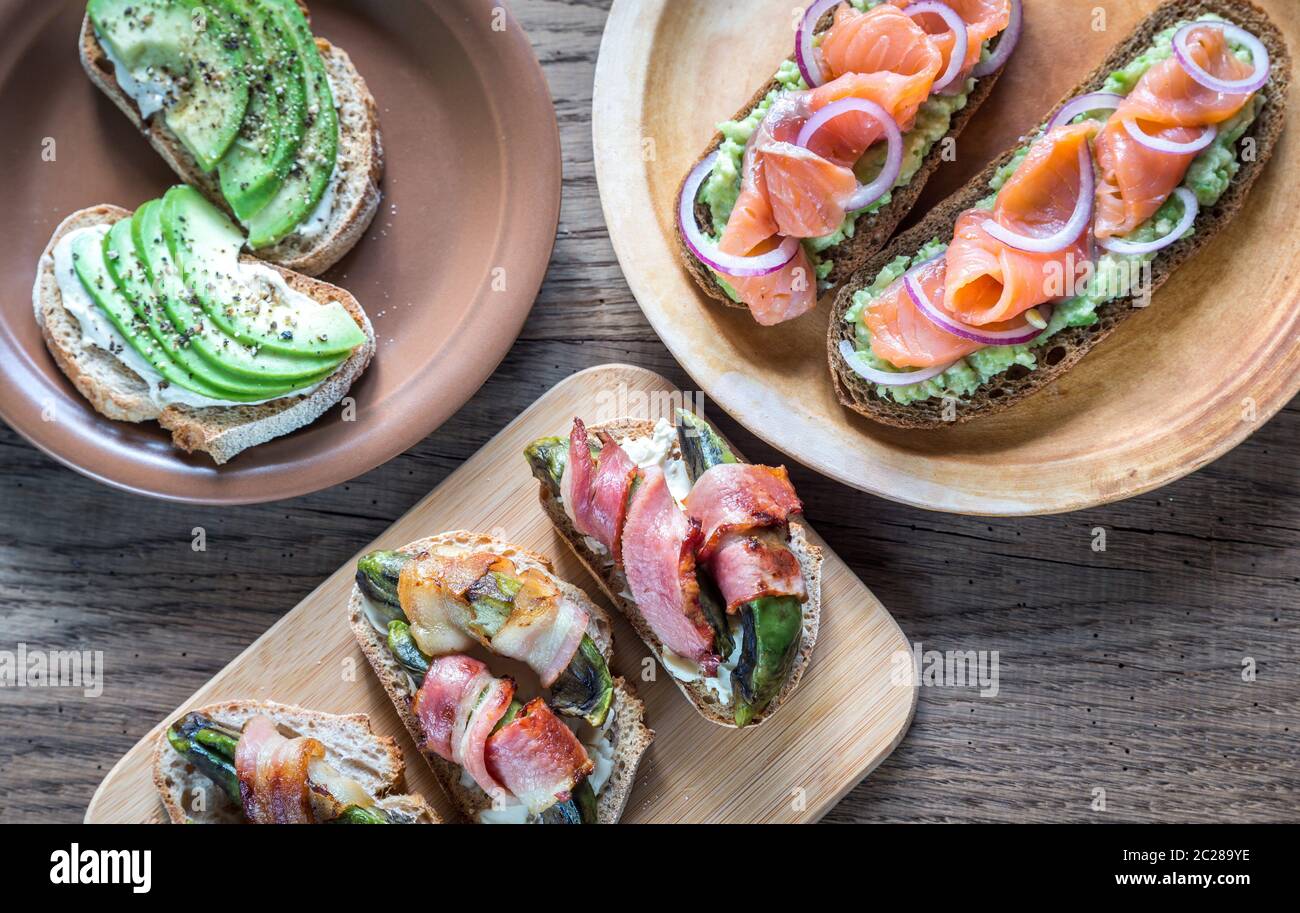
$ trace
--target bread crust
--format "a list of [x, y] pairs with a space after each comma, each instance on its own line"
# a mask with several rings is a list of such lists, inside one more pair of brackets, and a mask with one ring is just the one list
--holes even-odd
[[[384, 168], [384, 154], [376, 101], [346, 52], [320, 37], [315, 38], [337, 98], [340, 131], [337, 167], [343, 176], [336, 198], [338, 203], [326, 229], [310, 240], [291, 235], [277, 244], [256, 252], [259, 258], [310, 277], [320, 275], [350, 251], [371, 224], [382, 198], [380, 186]], [[88, 15], [83, 20], [79, 41], [79, 54], [83, 68], [91, 80], [122, 111], [175, 173], [233, 218], [233, 213], [220, 190], [217, 173], [206, 174], [157, 113], [145, 121], [136, 103], [120, 88], [113, 65], [97, 40]], [[299, 1], [299, 5], [307, 16], [307, 6]]]
[[[409, 707], [415, 692], [409, 675], [387, 647], [386, 639], [370, 622], [365, 611], [365, 597], [354, 584], [347, 608], [349, 624], [362, 650], [398, 714], [447, 795], [468, 822], [475, 822], [478, 812], [492, 807], [492, 800], [479, 786], [462, 784], [460, 767], [424, 747], [425, 739], [420, 722]], [[639, 764], [655, 735], [644, 723], [644, 705], [631, 685], [623, 677], [614, 678], [614, 699], [608, 724], [613, 737], [614, 769], [597, 799], [598, 824], [617, 824], [628, 802]], [[544, 555], [517, 547], [490, 535], [457, 529], [403, 545], [399, 550], [413, 555], [442, 544], [453, 544], [475, 550], [487, 550], [512, 559], [516, 564], [540, 570], [570, 598], [582, 604], [592, 618], [588, 632], [608, 661], [612, 654], [612, 633], [608, 615], [580, 589], [555, 575], [552, 563]]]
[[[1001, 69], [977, 80], [964, 107], [953, 115], [949, 129], [928, 151], [920, 166], [906, 186], [893, 189], [890, 202], [873, 213], [865, 214], [856, 219], [854, 236], [824, 250], [822, 257], [831, 259], [833, 266], [826, 280], [832, 287], [838, 286], [852, 275], [885, 244], [914, 205], [929, 179], [942, 162], [945, 139], [956, 139], [991, 92], [1001, 74]], [[673, 220], [681, 260], [698, 285], [707, 295], [729, 307], [747, 309], [746, 305], [732, 299], [722, 287], [713, 271], [697, 258], [687, 245], [676, 216]], [[748, 116], [779, 83], [774, 76], [754, 93], [751, 99], [731, 118], [736, 121]], [[679, 185], [674, 201], [680, 200], [686, 182], [697, 165], [719, 148], [724, 138], [719, 130], [689, 169]], [[697, 199], [694, 207], [697, 224], [707, 232], [713, 233], [715, 229], [710, 209]], [[832, 16], [828, 13], [819, 27], [818, 32], [828, 29]]]
[[[272, 701], [227, 701], [203, 706], [194, 710], [238, 730], [251, 716], [264, 715], [298, 735], [309, 735], [325, 743], [328, 761], [345, 775], [357, 780], [385, 809], [398, 810], [415, 818], [417, 823], [443, 823], [421, 795], [404, 794], [404, 758], [394, 738], [374, 734], [367, 714], [330, 714]], [[243, 809], [228, 801], [214, 785], [170, 746], [165, 730], [157, 736], [153, 757], [153, 780], [171, 823], [244, 823]], [[214, 798], [203, 810], [192, 807], [196, 789]]]
[[[577, 531], [562, 505], [547, 485], [539, 483], [539, 501], [556, 529], [590, 574], [599, 584], [607, 597], [627, 619], [642, 640], [662, 664], [663, 645], [635, 604], [626, 594], [629, 587], [621, 569], [589, 548], [583, 535]], [[789, 525], [789, 546], [800, 563], [809, 597], [803, 604], [800, 646], [789, 676], [779, 692], [764, 710], [755, 716], [746, 728], [756, 727], [771, 717], [794, 691], [811, 661], [819, 629], [821, 601], [821, 566], [824, 558], [821, 549], [809, 541], [801, 524], [792, 521]], [[714, 724], [738, 729], [730, 705], [722, 704], [714, 693], [698, 681], [684, 681], [666, 672], [665, 672], [701, 715]], [[622, 419], [588, 427], [590, 433], [606, 432], [615, 439], [650, 436], [655, 423], [647, 420]]]
[[[1177, 267], [1212, 239], [1240, 211], [1247, 193], [1271, 156], [1283, 127], [1291, 63], [1285, 40], [1265, 12], [1247, 0], [1169, 0], [1139, 24], [1090, 75], [1064, 96], [1042, 121], [1047, 122], [1066, 102], [1083, 93], [1098, 90], [1110, 72], [1123, 66], [1149, 46], [1155, 34], [1181, 20], [1213, 12], [1251, 31], [1267, 46], [1271, 60], [1270, 81], [1261, 91], [1267, 100], [1244, 137], [1255, 138], [1255, 161], [1244, 162], [1215, 206], [1201, 208], [1194, 235], [1176, 242], [1158, 253], [1152, 263], [1151, 290], [1157, 290]], [[988, 193], [988, 181], [1016, 154], [1019, 144], [991, 161], [986, 168], [869, 260], [841, 288], [835, 298], [828, 330], [827, 361], [839, 401], [845, 406], [874, 421], [901, 428], [932, 429], [954, 424], [944, 417], [945, 399], [935, 397], [905, 406], [876, 394], [874, 386], [854, 373], [837, 352], [841, 339], [854, 343], [854, 329], [843, 320], [855, 292], [870, 284], [884, 267], [898, 255], [910, 255], [934, 237], [951, 237], [958, 216]], [[981, 386], [971, 398], [953, 400], [956, 423], [1004, 411], [1057, 379], [1116, 329], [1134, 310], [1134, 295], [1109, 301], [1097, 309], [1098, 322], [1090, 327], [1070, 327], [1059, 332], [1043, 348], [1035, 370], [1015, 366]]]
[[[344, 397], [369, 364], [376, 350], [374, 329], [357, 299], [342, 288], [267, 263], [282, 275], [290, 287], [322, 303], [332, 300], [342, 304], [367, 337], [334, 373], [309, 393], [291, 395], [257, 405], [195, 407], [176, 403], [160, 408], [150, 397], [147, 383], [107, 351], [83, 342], [77, 319], [65, 308], [54, 271], [53, 250], [64, 236], [78, 229], [99, 224], [110, 225], [133, 214], [120, 207], [105, 204], [73, 212], [55, 230], [40, 257], [32, 295], [35, 316], [47, 346], [58, 366], [96, 410], [112, 420], [139, 422], [154, 420], [171, 433], [174, 445], [187, 452], [207, 452], [216, 464], [223, 464], [243, 450], [311, 423]], [[262, 262], [246, 256], [245, 262]]]

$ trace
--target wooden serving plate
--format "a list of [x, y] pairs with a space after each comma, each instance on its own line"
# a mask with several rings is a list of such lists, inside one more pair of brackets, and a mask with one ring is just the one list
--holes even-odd
[[[790, 324], [769, 329], [703, 295], [679, 262], [674, 223], [677, 187], [722, 120], [730, 117], [793, 49], [792, 5], [784, 0], [740, 0], [686, 3], [667, 0], [616, 0], [607, 23], [596, 72], [593, 119], [596, 170], [609, 232], [628, 283], [659, 336], [709, 397], [760, 437], [805, 465], [848, 485], [919, 507], [972, 514], [1017, 515], [1075, 510], [1145, 492], [1203, 466], [1239, 443], [1300, 390], [1300, 236], [1294, 231], [1296, 187], [1300, 182], [1294, 90], [1287, 119], [1293, 122], [1236, 220], [1155, 295], [1151, 307], [1136, 315], [1057, 383], [1004, 413], [939, 431], [909, 431], [878, 425], [839, 405], [827, 370], [825, 336], [830, 301]], [[1000, 83], [959, 140], [956, 161], [941, 166], [913, 212], [918, 217], [1012, 144], [1101, 60], [1157, 1], [1025, 0], [1026, 31]], [[1293, 0], [1259, 0], [1285, 34], [1293, 53], [1300, 50], [1300, 25]], [[1098, 9], [1104, 10], [1104, 30], [1094, 30]]]
[[[634, 682], [647, 707], [647, 722], [658, 734], [643, 762], [624, 820], [632, 822], [802, 822], [816, 820], [892, 751], [910, 725], [917, 689], [893, 679], [893, 655], [909, 646], [897, 623], [853, 572], [810, 531], [810, 538], [825, 550], [821, 628], [813, 660], [798, 689], [775, 716], [756, 729], [736, 732], [707, 722], [696, 713], [616, 611], [614, 671]], [[166, 821], [151, 779], [151, 758], [156, 738], [166, 724], [188, 709], [226, 699], [270, 699], [330, 712], [366, 712], [378, 732], [397, 737], [406, 755], [408, 787], [425, 795], [447, 819], [456, 817], [369, 668], [348, 627], [345, 608], [355, 571], [350, 560], [139, 742], [113, 768], [93, 796], [85, 816], [88, 823]], [[681, 402], [667, 381], [650, 371], [619, 365], [590, 369], [567, 378], [538, 400], [380, 537], [360, 550], [397, 546], [446, 529], [482, 529], [552, 557], [558, 573], [597, 596], [599, 590], [555, 532], [538, 503], [538, 486], [522, 457], [524, 446], [536, 437], [564, 432], [576, 414], [598, 422], [618, 417], [611, 409], [631, 409], [634, 416], [653, 418]], [[645, 682], [641, 669], [653, 669], [657, 680]]]

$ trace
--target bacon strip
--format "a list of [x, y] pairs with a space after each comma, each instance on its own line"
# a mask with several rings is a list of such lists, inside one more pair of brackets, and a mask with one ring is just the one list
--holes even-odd
[[735, 613], [743, 604], [758, 598], [770, 596], [796, 596], [802, 602], [807, 600], [807, 590], [800, 564], [785, 542], [783, 533], [774, 527], [750, 532], [728, 532], [724, 534], [708, 565], [709, 571], [722, 593], [728, 613]]
[[561, 722], [539, 697], [528, 703], [517, 717], [488, 738], [486, 754], [487, 771], [535, 814], [566, 798], [574, 787], [593, 771], [594, 765], [573, 732]]
[[566, 596], [544, 575], [534, 569], [528, 569], [521, 576], [524, 585], [515, 596], [513, 610], [505, 624], [492, 639], [492, 648], [500, 655], [520, 660], [538, 673], [542, 685], [549, 688], [569, 664], [580, 645], [589, 623], [589, 613], [580, 605]]
[[631, 593], [641, 613], [659, 640], [672, 652], [707, 666], [715, 665], [718, 659], [713, 653], [713, 631], [705, 619], [699, 599], [699, 588], [695, 573], [695, 549], [699, 539], [699, 526], [686, 516], [673, 498], [662, 470], [653, 465], [646, 470], [634, 494], [623, 532], [624, 567]]
[[246, 724], [236, 749], [235, 766], [246, 818], [254, 824], [318, 823], [314, 812], [308, 774], [311, 763], [324, 758], [325, 748], [318, 740], [304, 737], [289, 739], [280, 734], [274, 722], [267, 716], [255, 716]]
[[484, 791], [494, 798], [502, 794], [504, 787], [487, 771], [484, 756], [488, 736], [509, 707], [515, 689], [514, 682], [508, 678], [496, 679], [482, 662], [463, 655], [453, 655], [434, 659], [412, 703], [412, 711], [420, 721], [425, 738], [425, 748], [466, 769]]
[[780, 525], [787, 522], [791, 514], [801, 512], [802, 506], [790, 482], [785, 467], [770, 467], [739, 463], [726, 463], [712, 466], [695, 483], [685, 502], [688, 513], [701, 527], [703, 538], [698, 554], [701, 561], [708, 561], [720, 545], [725, 533]]
[[471, 586], [488, 572], [499, 559], [497, 555], [481, 552], [472, 554], [452, 555], [425, 553], [403, 567], [398, 580], [399, 603], [411, 624], [411, 634], [423, 652], [436, 656], [463, 651], [472, 647], [476, 640], [467, 632], [470, 611], [466, 594]]
[[565, 507], [579, 532], [598, 541], [610, 551], [616, 562], [621, 558], [620, 530], [623, 526], [628, 506], [628, 493], [636, 473], [637, 466], [605, 431], [598, 434], [602, 447], [597, 458], [592, 460], [587, 431], [582, 421], [575, 417], [570, 436], [570, 447], [561, 486]]

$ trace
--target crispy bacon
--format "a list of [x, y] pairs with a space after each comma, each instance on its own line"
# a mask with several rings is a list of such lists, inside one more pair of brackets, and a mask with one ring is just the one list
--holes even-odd
[[309, 768], [313, 761], [324, 759], [325, 748], [317, 739], [302, 737], [290, 739], [282, 735], [269, 717], [256, 715], [245, 726], [236, 749], [235, 766], [246, 818], [249, 822], [260, 824], [317, 823], [309, 780]]
[[566, 798], [575, 785], [592, 772], [594, 765], [572, 730], [562, 723], [539, 697], [528, 703], [516, 718], [492, 735], [487, 741], [486, 758], [488, 772], [533, 813], [537, 813]]
[[486, 769], [484, 754], [488, 736], [509, 707], [515, 689], [514, 682], [508, 678], [495, 679], [482, 662], [463, 655], [439, 657], [432, 662], [423, 682], [412, 703], [412, 711], [420, 721], [425, 738], [425, 747], [442, 757], [465, 768], [484, 791], [494, 797], [501, 794], [503, 788]]
[[797, 596], [801, 602], [807, 600], [807, 591], [800, 564], [786, 544], [780, 531], [772, 528], [746, 532], [725, 532], [708, 565], [710, 573], [722, 592], [728, 613], [735, 613], [742, 604], [764, 596]]
[[596, 460], [591, 458], [588, 433], [582, 421], [576, 417], [571, 431], [568, 457], [561, 485], [565, 507], [579, 532], [596, 540], [609, 550], [616, 562], [621, 559], [620, 531], [623, 527], [628, 507], [628, 494], [637, 470], [636, 465], [606, 432], [598, 432], [602, 447]]
[[469, 605], [465, 595], [473, 584], [487, 573], [501, 558], [488, 552], [449, 554], [426, 552], [402, 568], [398, 581], [399, 601], [411, 625], [411, 633], [423, 652], [435, 656], [458, 652], [471, 648], [476, 641], [467, 631], [470, 614]]
[[[522, 661], [540, 675], [543, 685], [549, 688], [569, 664], [580, 645], [590, 619], [586, 609], [568, 597], [544, 574], [532, 568], [520, 574], [510, 559], [487, 552], [430, 552], [404, 567], [399, 578], [399, 600], [411, 624], [412, 635], [424, 653], [435, 656], [463, 652], [476, 642], [497, 654]], [[492, 571], [524, 582], [509, 605], [510, 614], [503, 622], [495, 615], [494, 626], [485, 626], [485, 619], [477, 618], [472, 602], [487, 595], [506, 600], [489, 575]]]
[[672, 652], [705, 665], [715, 663], [713, 631], [706, 621], [699, 599], [699, 588], [695, 573], [695, 551], [699, 538], [699, 526], [685, 515], [671, 494], [663, 471], [653, 465], [644, 471], [642, 480], [635, 491], [623, 531], [623, 550], [625, 570], [630, 590], [642, 615], [660, 641]]
[[498, 654], [523, 661], [538, 674], [544, 687], [550, 687], [569, 664], [580, 645], [589, 623], [589, 614], [583, 607], [568, 597], [543, 574], [534, 569], [528, 569], [520, 575], [523, 585], [515, 597], [512, 611], [506, 622], [492, 639], [492, 647]]
[[699, 559], [706, 562], [721, 543], [724, 534], [730, 531], [741, 532], [757, 528], [778, 526], [787, 522], [791, 514], [800, 512], [802, 508], [784, 467], [770, 467], [739, 463], [726, 463], [712, 466], [696, 481], [685, 502], [688, 513], [699, 523], [703, 536]]

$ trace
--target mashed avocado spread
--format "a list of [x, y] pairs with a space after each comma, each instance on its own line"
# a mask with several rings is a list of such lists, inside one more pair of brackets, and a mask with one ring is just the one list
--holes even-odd
[[[778, 84], [744, 119], [723, 122], [717, 126], [724, 138], [718, 149], [719, 154], [712, 171], [701, 187], [699, 199], [709, 207], [718, 240], [739, 195], [745, 146], [775, 101], [784, 93], [809, 89], [794, 60], [786, 59], [774, 76]], [[913, 127], [903, 134], [904, 146], [903, 162], [895, 187], [907, 186], [933, 145], [947, 133], [954, 114], [964, 108], [975, 85], [975, 79], [967, 79], [961, 93], [950, 96], [932, 95], [920, 106]], [[868, 207], [847, 213], [839, 229], [828, 235], [802, 241], [820, 280], [824, 280], [833, 268], [833, 260], [822, 256], [824, 251], [854, 236], [857, 218], [876, 211], [890, 202], [892, 194], [888, 192]], [[860, 182], [869, 182], [880, 172], [887, 150], [885, 143], [877, 143], [854, 166]], [[847, 0], [861, 12], [876, 5], [880, 0]], [[719, 283], [735, 301], [740, 299], [722, 276], [714, 274]]]
[[[1046, 329], [1033, 341], [1019, 345], [986, 347], [960, 359], [940, 375], [921, 383], [903, 386], [876, 385], [877, 394], [904, 405], [934, 397], [968, 397], [989, 380], [1017, 364], [1031, 370], [1037, 366], [1036, 350], [1065, 328], [1091, 325], [1097, 322], [1096, 310], [1105, 302], [1129, 295], [1135, 280], [1147, 275], [1155, 254], [1127, 255], [1102, 251], [1079, 295], [1056, 303]], [[1264, 101], [1258, 92], [1240, 112], [1220, 126], [1216, 139], [1193, 160], [1183, 181], [1204, 207], [1218, 201], [1240, 166], [1235, 144], [1254, 121]], [[871, 284], [855, 293], [843, 319], [854, 326], [857, 352], [871, 367], [888, 372], [899, 369], [872, 353], [870, 332], [858, 319], [873, 300], [914, 265], [946, 251], [947, 243], [935, 238], [910, 257], [900, 255], [883, 268]], [[1150, 48], [1123, 68], [1112, 72], [1100, 90], [1127, 95], [1148, 68], [1172, 55], [1172, 35], [1187, 21], [1181, 22], [1156, 35]], [[1125, 238], [1135, 242], [1153, 240], [1169, 233], [1182, 215], [1182, 204], [1172, 196], [1154, 215]], [[988, 182], [992, 193], [975, 205], [990, 209], [999, 190], [1028, 154], [1028, 143]], [[1234, 43], [1231, 47], [1237, 56], [1249, 63], [1250, 52]], [[1207, 13], [1195, 21], [1222, 21], [1221, 17]]]

